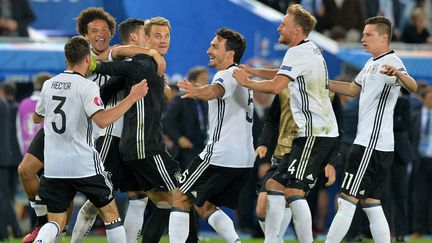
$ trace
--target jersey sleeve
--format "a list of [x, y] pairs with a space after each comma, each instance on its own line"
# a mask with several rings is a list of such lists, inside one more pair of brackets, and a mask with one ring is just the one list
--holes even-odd
[[41, 91], [41, 95], [36, 104], [35, 111], [35, 112], [37, 115], [45, 117], [45, 100], [46, 86], [48, 82], [45, 82]]
[[[406, 68], [403, 63], [399, 58], [391, 58], [387, 64], [392, 66], [394, 67], [405, 75], [408, 75]], [[387, 81], [386, 83], [393, 85], [399, 86], [403, 86], [400, 80], [398, 79], [394, 76], [387, 76]]]
[[354, 80], [355, 83], [361, 86], [363, 85], [364, 75], [366, 68], [370, 66], [369, 65], [370, 60], [368, 60], [368, 61], [360, 72], [356, 77]]
[[82, 95], [81, 93], [84, 108], [86, 113], [88, 117], [92, 117], [97, 111], [102, 110], [104, 109], [104, 105], [101, 98], [100, 97], [99, 90], [97, 86], [94, 82], [90, 82], [82, 91]]
[[308, 65], [308, 62], [304, 60], [305, 59], [301, 57], [305, 55], [294, 50], [288, 50], [285, 55], [282, 62], [281, 66], [278, 72], [277, 71], [277, 75], [283, 75], [288, 77], [293, 80], [294, 80], [303, 73], [306, 69]]
[[238, 85], [238, 84], [233, 77], [231, 72], [227, 70], [217, 72], [213, 79], [212, 84], [216, 84], [221, 85], [224, 89], [224, 94], [222, 98], [223, 99], [224, 99], [231, 96], [234, 92]]

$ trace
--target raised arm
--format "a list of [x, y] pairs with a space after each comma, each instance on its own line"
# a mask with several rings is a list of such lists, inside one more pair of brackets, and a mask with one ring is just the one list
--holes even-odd
[[145, 54], [151, 56], [157, 64], [158, 75], [161, 76], [163, 75], [166, 69], [166, 62], [162, 55], [156, 50], [154, 49], [148, 49], [140, 46], [134, 45], [126, 45], [122, 46], [117, 46], [112, 48], [111, 55], [114, 60], [118, 60], [135, 55], [140, 54]]

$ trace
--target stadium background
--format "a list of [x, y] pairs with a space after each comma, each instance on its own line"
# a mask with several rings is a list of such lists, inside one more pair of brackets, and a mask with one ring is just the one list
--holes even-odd
[[[170, 20], [172, 26], [171, 37], [171, 45], [166, 59], [167, 63], [167, 72], [170, 82], [174, 83], [184, 77], [190, 67], [208, 64], [208, 58], [206, 51], [215, 31], [221, 27], [229, 27], [242, 33], [247, 39], [247, 49], [242, 61], [257, 67], [278, 67], [287, 48], [277, 43], [278, 35], [276, 29], [284, 15], [256, 1], [240, 0], [168, 0], [146, 1], [120, 0], [29, 0], [36, 16], [36, 21], [30, 26], [37, 31], [33, 35], [36, 41], [18, 38], [0, 38], [0, 82], [7, 81], [18, 82], [18, 100], [31, 94], [31, 81], [34, 75], [41, 71], [48, 71], [54, 73], [61, 72], [65, 67], [63, 48], [66, 38], [76, 34], [74, 18], [86, 7], [102, 7], [116, 18], [117, 24], [128, 18], [150, 18], [156, 16], [163, 16]], [[323, 51], [328, 65], [330, 78], [334, 78], [342, 74], [352, 74], [357, 72], [363, 65], [369, 57], [362, 49], [360, 43], [340, 44], [314, 31], [310, 37]], [[432, 85], [432, 47], [425, 45], [413, 45], [397, 43], [393, 45], [401, 56], [410, 74], [416, 79], [425, 80]], [[120, 42], [117, 33], [111, 43], [116, 44]], [[329, 222], [333, 215], [333, 206], [329, 212]], [[331, 189], [331, 193], [336, 193], [337, 187]]]

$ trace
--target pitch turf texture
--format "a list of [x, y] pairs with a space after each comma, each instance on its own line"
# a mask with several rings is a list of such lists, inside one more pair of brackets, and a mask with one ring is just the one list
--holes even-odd
[[[106, 237], [87, 237], [86, 240], [82, 243], [107, 243]], [[208, 240], [203, 240], [199, 242], [201, 243], [225, 243], [225, 241], [221, 239], [210, 239]], [[242, 243], [261, 243], [265, 240], [261, 239], [251, 239], [247, 240], [242, 240]], [[407, 241], [410, 243], [431, 243], [432, 239], [427, 239], [429, 240], [417, 240]], [[8, 242], [12, 243], [21, 243], [22, 241], [18, 239], [14, 239]], [[169, 243], [168, 237], [164, 237], [161, 241], [161, 243]], [[70, 242], [70, 239], [71, 238], [67, 237], [61, 242], [65, 243]], [[364, 240], [363, 243], [371, 243], [374, 241], [370, 240]], [[297, 242], [299, 241], [291, 241], [285, 240], [285, 243]], [[325, 241], [314, 241], [320, 243]]]

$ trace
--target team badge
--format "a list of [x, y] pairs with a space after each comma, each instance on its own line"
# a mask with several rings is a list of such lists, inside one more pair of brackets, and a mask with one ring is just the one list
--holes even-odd
[[378, 68], [378, 65], [380, 64], [373, 64], [372, 68], [371, 66], [371, 71], [370, 72], [371, 74], [375, 74], [377, 72]]
[[97, 105], [98, 106], [103, 107], [104, 105], [100, 97], [98, 96], [94, 98], [93, 103]]

